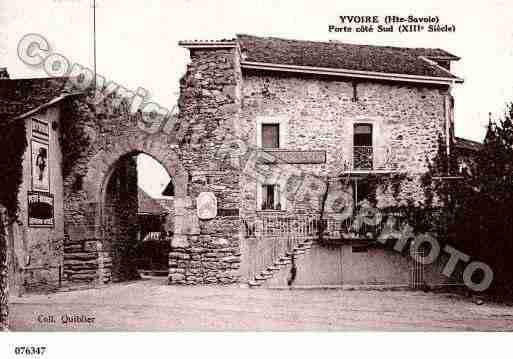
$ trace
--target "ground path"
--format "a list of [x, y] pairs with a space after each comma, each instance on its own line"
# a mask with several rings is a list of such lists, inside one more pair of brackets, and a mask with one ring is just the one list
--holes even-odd
[[[202, 287], [186, 287], [165, 285], [165, 278], [154, 278], [128, 283], [120, 283], [101, 288], [41, 295], [29, 295], [19, 298], [12, 298], [11, 311], [11, 327], [13, 331], [48, 330], [129, 330], [133, 331], [158, 330], [370, 330], [428, 330], [513, 330], [513, 307], [490, 303], [478, 305], [460, 295], [406, 291], [326, 290], [278, 290], [212, 286]], [[63, 324], [60, 318], [64, 315], [94, 318], [94, 323]], [[51, 315], [57, 323], [40, 323]]]

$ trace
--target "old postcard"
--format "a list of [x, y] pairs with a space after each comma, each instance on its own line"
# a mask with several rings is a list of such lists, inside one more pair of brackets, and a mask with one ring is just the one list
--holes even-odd
[[0, 0], [0, 326], [8, 357], [54, 357], [60, 348], [46, 340], [15, 339], [18, 332], [118, 332], [249, 331], [380, 332], [511, 331], [513, 327], [513, 121], [513, 5], [506, 2], [469, 3], [392, 1], [382, 5], [371, 1], [165, 1], [73, 0], [15, 1]]

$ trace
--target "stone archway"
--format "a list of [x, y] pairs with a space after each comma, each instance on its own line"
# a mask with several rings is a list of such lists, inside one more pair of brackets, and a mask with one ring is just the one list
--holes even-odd
[[[186, 197], [188, 177], [179, 160], [177, 146], [169, 142], [168, 136], [162, 133], [150, 135], [141, 131], [132, 131], [124, 135], [111, 138], [109, 146], [95, 147], [99, 149], [86, 161], [87, 172], [81, 179], [81, 190], [74, 189], [67, 197], [66, 229], [67, 237], [65, 245], [64, 264], [68, 279], [75, 282], [93, 282], [106, 283], [115, 280], [131, 279], [129, 274], [120, 267], [116, 271], [116, 259], [113, 255], [112, 241], [107, 237], [113, 233], [107, 233], [105, 220], [107, 208], [113, 203], [108, 194], [111, 179], [120, 168], [120, 164], [129, 156], [143, 153], [152, 157], [164, 167], [173, 180], [175, 187], [175, 198]], [[127, 220], [118, 214], [116, 221]]]
[[[64, 261], [66, 273], [75, 281], [105, 281], [103, 257], [101, 229], [101, 194], [105, 185], [104, 180], [115, 162], [126, 153], [137, 152], [147, 153], [159, 161], [175, 180], [174, 223], [174, 233], [169, 256], [169, 283], [174, 284], [224, 284], [238, 282], [241, 277], [240, 218], [239, 211], [245, 199], [241, 198], [240, 169], [229, 166], [224, 160], [223, 149], [230, 138], [238, 138], [244, 121], [241, 117], [242, 91], [242, 74], [240, 64], [240, 52], [236, 43], [228, 42], [221, 45], [201, 44], [190, 49], [194, 54], [183, 78], [180, 82], [179, 113], [175, 121], [162, 123], [159, 115], [144, 119], [141, 112], [132, 113], [133, 102], [124, 106], [115, 106], [118, 102], [108, 96], [105, 100], [93, 98], [87, 103], [78, 103], [67, 117], [73, 119], [74, 130], [79, 136], [88, 137], [91, 143], [83, 149], [71, 147], [73, 152], [80, 152], [78, 161], [72, 155], [71, 174], [65, 176], [65, 229], [66, 233]], [[215, 218], [199, 218], [196, 199], [203, 192], [209, 192], [216, 197], [219, 211]]]

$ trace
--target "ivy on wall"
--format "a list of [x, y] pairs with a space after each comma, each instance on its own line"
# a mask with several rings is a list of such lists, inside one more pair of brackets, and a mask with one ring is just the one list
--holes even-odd
[[18, 206], [18, 194], [20, 186], [23, 180], [23, 158], [27, 145], [25, 120], [11, 120], [9, 121], [0, 121], [0, 173], [2, 174], [0, 177], [0, 204], [6, 207], [9, 216], [13, 221], [16, 217]]
[[[85, 127], [87, 123], [94, 123], [94, 112], [82, 98], [78, 98], [65, 102], [62, 108], [61, 124], [61, 128], [59, 132], [60, 138], [60, 143], [63, 156], [62, 163], [62, 167], [63, 177], [66, 178], [79, 161], [89, 149], [91, 140], [88, 135]], [[79, 190], [79, 188], [74, 189]]]

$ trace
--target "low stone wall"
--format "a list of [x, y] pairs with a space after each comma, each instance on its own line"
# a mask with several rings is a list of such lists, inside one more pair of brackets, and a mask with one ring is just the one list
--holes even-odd
[[191, 198], [175, 198], [175, 233], [171, 243], [171, 251], [169, 255], [169, 284], [226, 284], [239, 282], [240, 255], [239, 238], [240, 221], [238, 216], [230, 217], [219, 217], [208, 220], [199, 220], [196, 214], [195, 203]]
[[77, 236], [70, 236], [66, 238], [64, 248], [64, 272], [63, 270], [64, 279], [70, 283], [85, 282], [89, 283], [97, 281], [99, 279], [98, 272], [98, 254], [97, 245], [98, 241], [94, 239], [84, 240]]

